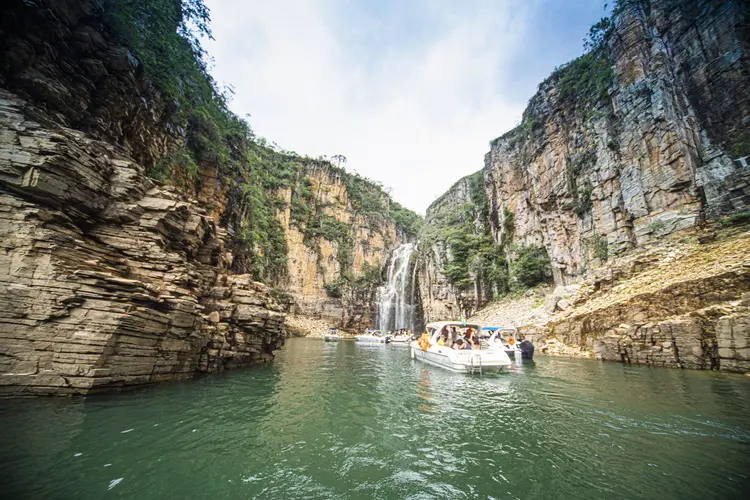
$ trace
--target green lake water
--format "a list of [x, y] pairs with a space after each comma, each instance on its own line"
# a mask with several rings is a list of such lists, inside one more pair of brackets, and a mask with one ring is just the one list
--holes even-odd
[[0, 437], [1, 441], [0, 498], [79, 499], [112, 498], [147, 499], [222, 498], [523, 498], [603, 498], [750, 499], [750, 377], [543, 357], [500, 375], [457, 375], [410, 360], [407, 347], [365, 346], [350, 342], [331, 344], [305, 339], [291, 339], [271, 365], [122, 393], [71, 400], [58, 398], [0, 401]]

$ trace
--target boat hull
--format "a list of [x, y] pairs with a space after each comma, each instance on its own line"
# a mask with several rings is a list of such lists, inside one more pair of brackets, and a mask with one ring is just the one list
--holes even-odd
[[389, 343], [393, 345], [406, 346], [406, 347], [410, 346], [411, 342], [411, 340], [407, 338], [390, 338]]
[[385, 344], [388, 340], [384, 337], [378, 337], [362, 335], [355, 337], [356, 341], [361, 343], [376, 344]]
[[481, 372], [501, 372], [508, 369], [512, 364], [509, 358], [503, 351], [483, 350], [474, 350], [460, 351], [440, 346], [431, 347], [425, 351], [416, 342], [411, 344], [411, 354], [413, 358], [428, 364], [456, 372], [470, 373]]
[[329, 342], [338, 342], [341, 338], [340, 336], [336, 335], [328, 335], [324, 336], [324, 341]]

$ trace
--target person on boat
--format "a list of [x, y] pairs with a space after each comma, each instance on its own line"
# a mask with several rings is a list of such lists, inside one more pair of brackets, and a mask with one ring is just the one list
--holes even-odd
[[449, 333], [445, 336], [444, 340], [445, 346], [449, 348], [452, 348], [455, 342], [456, 337], [451, 333]]
[[438, 340], [437, 345], [440, 346], [444, 346], [445, 344], [445, 337], [442, 335], [441, 335]]
[[466, 347], [464, 342], [460, 337], [455, 343], [453, 347], [456, 350], [462, 350]]
[[429, 336], [427, 332], [424, 332], [418, 341], [418, 345], [424, 350], [422, 351], [426, 351], [430, 348]]
[[468, 328], [465, 334], [464, 340], [468, 343], [468, 348], [471, 349], [475, 348], [477, 345], [477, 340], [476, 333], [472, 327]]

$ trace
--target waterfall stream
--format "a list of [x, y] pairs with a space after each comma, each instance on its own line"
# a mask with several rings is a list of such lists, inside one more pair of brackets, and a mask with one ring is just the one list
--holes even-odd
[[409, 265], [415, 246], [411, 243], [405, 243], [396, 248], [393, 252], [387, 270], [387, 283], [377, 289], [377, 328], [384, 332], [402, 328], [412, 329], [413, 325], [411, 297], [411, 289], [407, 287], [409, 279]]

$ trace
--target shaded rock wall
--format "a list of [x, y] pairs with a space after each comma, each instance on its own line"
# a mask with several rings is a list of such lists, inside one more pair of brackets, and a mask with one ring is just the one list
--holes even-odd
[[425, 220], [425, 233], [420, 241], [417, 265], [417, 280], [421, 305], [425, 322], [460, 318], [462, 311], [473, 311], [475, 307], [481, 307], [482, 302], [478, 300], [475, 293], [463, 293], [452, 285], [443, 271], [445, 267], [452, 259], [449, 246], [442, 241], [433, 239], [431, 228], [438, 230], [445, 224], [443, 218], [452, 213], [463, 205], [471, 202], [471, 187], [469, 177], [465, 177], [456, 183], [427, 209]]
[[613, 80], [604, 97], [583, 94], [565, 95], [571, 84], [565, 77], [584, 79], [599, 71], [607, 78], [606, 69], [583, 67], [574, 63], [542, 84], [531, 102], [522, 126], [494, 141], [486, 159], [485, 173], [497, 234], [502, 231], [503, 208], [507, 206], [516, 216], [516, 235], [521, 244], [544, 244], [552, 260], [557, 284], [567, 284], [587, 269], [601, 265], [608, 256], [622, 254], [678, 230], [693, 226], [705, 217], [713, 218], [746, 210], [750, 203], [750, 167], [736, 157], [750, 155], [747, 124], [750, 119], [750, 48], [748, 11], [742, 2], [652, 0], [648, 2], [626, 2], [608, 46]]
[[[492, 141], [482, 172], [489, 201], [489, 217], [496, 242], [509, 250], [508, 259], [513, 260], [513, 246], [544, 246], [551, 260], [555, 284], [567, 285], [582, 279], [589, 271], [607, 265], [607, 261], [657, 243], [670, 234], [722, 217], [747, 211], [750, 206], [750, 51], [750, 10], [744, 1], [622, 0], [613, 29], [603, 47], [562, 67], [541, 84], [524, 114], [521, 126]], [[459, 317], [462, 301], [442, 272], [450, 258], [441, 246], [422, 240], [426, 261], [420, 284], [425, 314], [430, 318]], [[469, 200], [459, 182], [430, 208], [425, 226], [436, 225], [434, 214], [451, 209], [452, 203]]]
[[169, 146], [180, 139], [178, 131], [168, 125], [168, 118], [174, 111], [174, 103], [165, 102], [144, 76], [140, 64], [129, 49], [115, 42], [103, 21], [102, 3], [92, 0], [41, 0], [32, 2], [9, 0], [3, 4], [3, 14], [0, 19], [0, 87], [10, 90], [45, 112], [35, 118], [85, 132], [94, 138], [101, 139], [120, 145], [130, 156], [143, 165], [151, 165], [166, 152]]
[[225, 233], [208, 214], [173, 188], [157, 185], [145, 177], [143, 167], [122, 153], [121, 149], [74, 130], [38, 122], [33, 117], [44, 116], [43, 111], [4, 91], [0, 93], [0, 286], [0, 393], [86, 393], [94, 390], [190, 377], [198, 371], [216, 371], [230, 367], [268, 361], [283, 343], [283, 314], [266, 287], [243, 275], [230, 275], [227, 270], [233, 256], [225, 250]]

